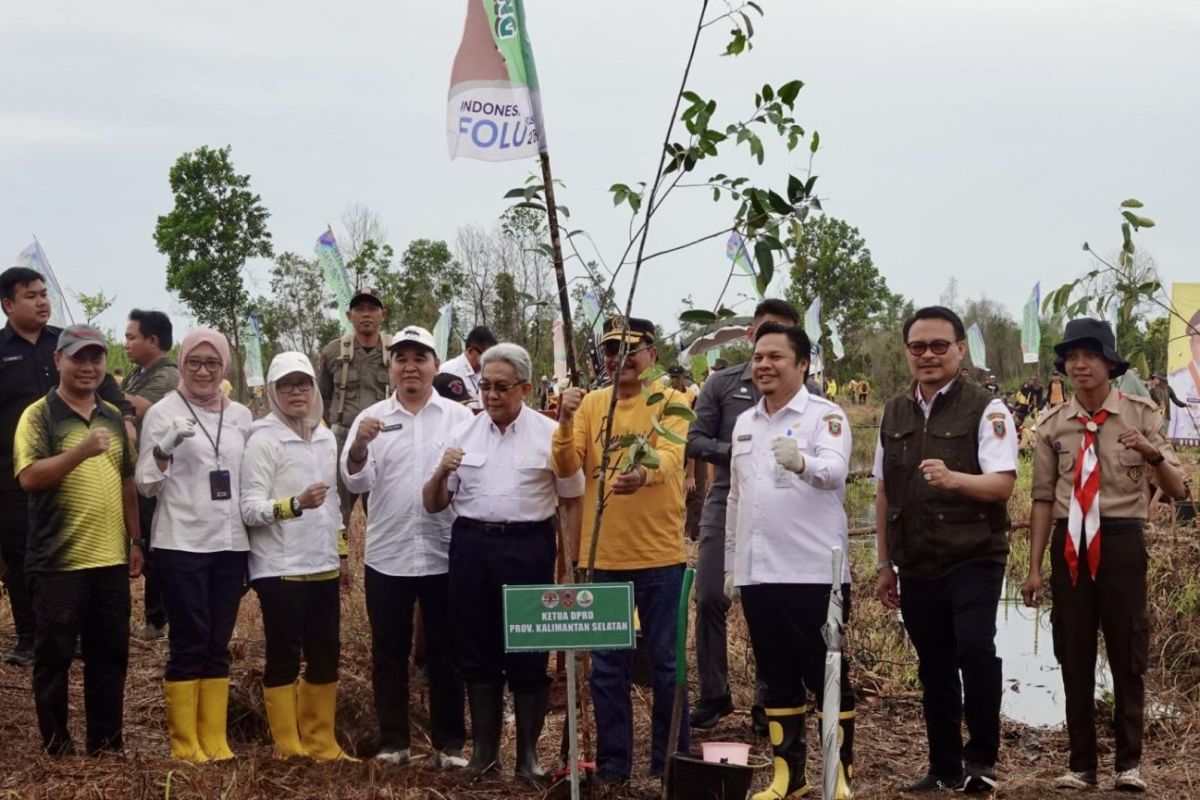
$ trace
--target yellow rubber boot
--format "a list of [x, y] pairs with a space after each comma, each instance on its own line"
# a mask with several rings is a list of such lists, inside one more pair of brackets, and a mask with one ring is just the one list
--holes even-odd
[[297, 714], [300, 737], [302, 747], [313, 758], [320, 761], [337, 760], [358, 761], [342, 750], [336, 741], [335, 732], [335, 720], [337, 689], [337, 682], [315, 685], [301, 679], [298, 684], [297, 701]]
[[808, 795], [812, 788], [807, 782], [805, 770], [806, 748], [804, 723], [808, 709], [806, 705], [792, 708], [765, 708], [770, 741], [773, 747], [774, 776], [771, 784], [763, 791], [753, 795], [751, 800], [794, 800]]
[[227, 715], [229, 688], [229, 678], [218, 678], [200, 679], [197, 729], [200, 747], [210, 760], [216, 761], [232, 759], [234, 755], [227, 744]]
[[276, 758], [304, 757], [309, 755], [301, 744], [297, 719], [297, 689], [294, 683], [276, 687], [263, 687], [264, 699], [269, 727], [274, 744], [274, 754]]
[[206, 763], [209, 759], [200, 746], [197, 731], [199, 688], [199, 680], [188, 681], [164, 681], [164, 693], [171, 754], [174, 759], [196, 763]]

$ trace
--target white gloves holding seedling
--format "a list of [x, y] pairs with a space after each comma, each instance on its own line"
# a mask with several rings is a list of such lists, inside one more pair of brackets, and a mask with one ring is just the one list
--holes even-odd
[[187, 439], [195, 436], [194, 423], [192, 419], [177, 417], [173, 421], [168, 429], [158, 443], [158, 449], [164, 455], [169, 456]]

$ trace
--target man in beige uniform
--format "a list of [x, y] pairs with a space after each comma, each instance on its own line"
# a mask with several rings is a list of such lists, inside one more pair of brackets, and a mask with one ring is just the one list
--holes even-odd
[[[339, 459], [350, 427], [360, 411], [386, 398], [391, 393], [387, 360], [390, 337], [380, 331], [388, 312], [375, 292], [371, 287], [363, 287], [352, 297], [347, 314], [353, 330], [326, 345], [320, 355], [317, 382], [325, 412], [324, 419], [335, 435]], [[339, 474], [338, 490], [341, 502], [342, 524], [348, 529], [355, 496], [346, 489]]]
[[1139, 772], [1144, 714], [1144, 679], [1150, 647], [1146, 594], [1147, 555], [1144, 533], [1151, 477], [1171, 498], [1186, 494], [1178, 458], [1162, 433], [1162, 419], [1152, 399], [1124, 394], [1109, 383], [1130, 367], [1116, 352], [1113, 332], [1107, 322], [1083, 317], [1067, 323], [1063, 341], [1055, 347], [1057, 370], [1071, 378], [1076, 391], [1069, 401], [1046, 411], [1037, 428], [1031, 514], [1031, 564], [1022, 593], [1027, 606], [1039, 605], [1043, 592], [1041, 565], [1048, 541], [1051, 548], [1052, 627], [1054, 652], [1062, 668], [1070, 749], [1069, 771], [1055, 780], [1054, 788], [1088, 790], [1097, 786], [1098, 753], [1094, 716], [1094, 687], [1098, 629], [1103, 632], [1114, 685], [1115, 789], [1140, 792], [1147, 787]]

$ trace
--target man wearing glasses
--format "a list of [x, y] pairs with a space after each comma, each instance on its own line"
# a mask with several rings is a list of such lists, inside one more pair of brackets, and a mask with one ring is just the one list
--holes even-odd
[[[621, 457], [612, 458], [604, 492], [610, 493], [600, 529], [595, 562], [596, 581], [631, 582], [653, 670], [651, 774], [661, 774], [667, 758], [667, 740], [675, 683], [675, 620], [684, 571], [684, 439], [688, 425], [681, 416], [663, 416], [658, 423], [673, 439], [655, 432], [651, 419], [668, 404], [689, 405], [687, 395], [659, 382], [644, 381], [641, 376], [658, 361], [654, 325], [650, 320], [613, 318], [605, 322], [601, 342], [605, 366], [614, 383], [587, 395], [574, 386], [563, 391], [558, 425], [553, 438], [553, 462], [556, 475], [566, 479], [582, 468], [586, 477], [580, 553], [585, 560], [591, 546], [605, 427], [613, 392], [618, 393], [611, 432], [615, 439], [627, 434], [647, 435], [660, 457], [660, 467], [620, 470]], [[631, 777], [633, 754], [633, 711], [630, 697], [633, 651], [593, 651], [591, 685], [597, 732], [597, 783], [622, 784]], [[664, 395], [655, 405], [648, 405], [642, 388]], [[688, 749], [689, 726], [680, 731], [678, 750]]]
[[[964, 324], [954, 311], [936, 305], [918, 310], [902, 327], [913, 384], [885, 404], [873, 473], [876, 479], [877, 597], [887, 609], [899, 609], [918, 656], [929, 749], [929, 773], [904, 791], [924, 791], [959, 788], [966, 793], [989, 793], [997, 787], [994, 766], [998, 754], [1002, 672], [995, 648], [995, 624], [1008, 550], [1006, 504], [1013, 490], [1017, 465], [1017, 439], [1013, 418], [999, 397], [956, 376], [966, 349]], [[964, 715], [970, 739], [963, 745], [961, 727]], [[897, 569], [903, 593], [898, 592]]]
[[412, 645], [414, 603], [419, 600], [423, 616], [429, 677], [430, 731], [438, 768], [464, 767], [467, 763], [460, 753], [465, 739], [462, 686], [451, 664], [448, 579], [450, 535], [453, 511], [427, 512], [422, 506], [421, 488], [440, 460], [452, 428], [472, 418], [470, 409], [442, 397], [432, 389], [439, 365], [433, 335], [422, 327], [408, 326], [391, 338], [389, 372], [395, 391], [386, 399], [366, 407], [353, 422], [341, 458], [340, 473], [350, 493], [372, 492], [364, 561], [366, 604], [372, 632], [372, 682], [380, 732], [379, 763], [404, 767], [412, 760], [409, 724], [408, 661]]
[[548, 708], [551, 679], [546, 674], [548, 653], [504, 653], [502, 586], [554, 582], [556, 542], [554, 521], [560, 501], [568, 514], [577, 514], [585, 482], [581, 471], [559, 480], [551, 468], [551, 442], [556, 423], [524, 404], [533, 389], [531, 359], [526, 349], [511, 343], [498, 343], [481, 355], [480, 398], [486, 411], [452, 430], [442, 460], [423, 489], [425, 511], [438, 512], [450, 506], [455, 516], [450, 554], [451, 617], [457, 662], [467, 686], [474, 741], [470, 770], [484, 772], [499, 768], [505, 681], [512, 691], [516, 733], [516, 776], [535, 781], [545, 776], [537, 757], [537, 744]]

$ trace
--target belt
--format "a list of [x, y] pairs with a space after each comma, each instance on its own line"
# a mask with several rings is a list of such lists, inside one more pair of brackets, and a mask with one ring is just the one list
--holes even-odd
[[[1143, 532], [1146, 524], [1145, 520], [1137, 518], [1119, 518], [1101, 517], [1099, 530], [1102, 536], [1105, 536]], [[1060, 518], [1055, 521], [1055, 529], [1066, 530], [1068, 519]]]
[[481, 532], [499, 534], [524, 532], [541, 528], [553, 522], [553, 517], [538, 521], [502, 522], [485, 521], [467, 517], [459, 517], [455, 520]]

